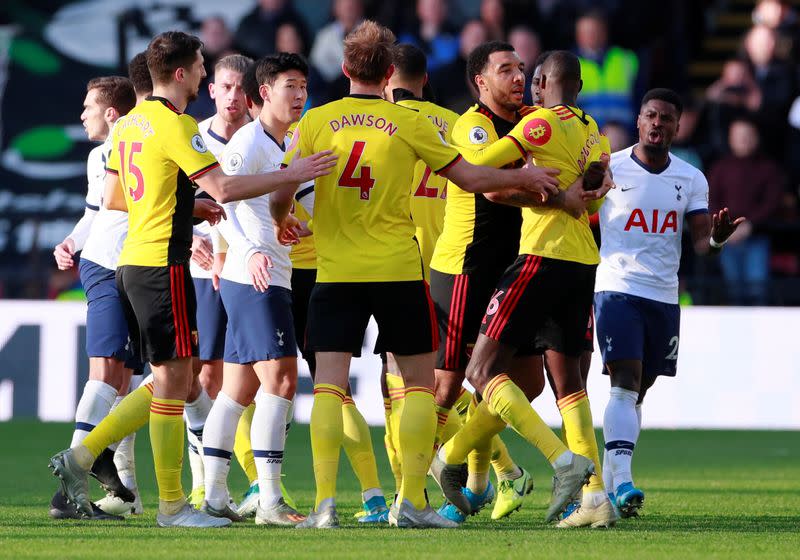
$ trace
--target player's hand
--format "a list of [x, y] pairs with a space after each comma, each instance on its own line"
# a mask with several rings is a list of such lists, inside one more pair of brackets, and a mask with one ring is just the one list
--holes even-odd
[[191, 259], [202, 269], [207, 271], [211, 270], [213, 262], [213, 249], [210, 241], [201, 236], [193, 235], [193, 239], [191, 249], [192, 255]]
[[212, 285], [215, 291], [219, 291], [221, 273], [224, 266], [226, 257], [226, 253], [215, 253], [213, 258], [213, 262], [211, 270], [212, 274], [211, 281], [212, 279]]
[[329, 150], [325, 150], [307, 157], [302, 157], [296, 156], [291, 162], [287, 169], [292, 178], [292, 182], [303, 183], [328, 174], [331, 172], [331, 168], [335, 166], [338, 157]]
[[294, 215], [290, 214], [280, 223], [273, 222], [276, 239], [281, 244], [285, 246], [294, 245], [299, 243], [302, 230], [302, 223]]
[[193, 217], [207, 221], [212, 226], [220, 222], [222, 219], [226, 219], [226, 215], [223, 207], [213, 200], [204, 198], [196, 198], [194, 204]]
[[[601, 185], [599, 188], [592, 190], [584, 190], [581, 194], [582, 198], [586, 201], [598, 200], [604, 197], [611, 189], [615, 189], [616, 187], [609, 169], [606, 169]], [[584, 183], [584, 189], [587, 187]]]
[[254, 288], [258, 291], [262, 293], [268, 289], [271, 277], [269, 269], [273, 267], [272, 261], [270, 257], [262, 253], [257, 252], [252, 255], [248, 262], [248, 271]]
[[299, 225], [295, 228], [295, 232], [296, 232], [299, 238], [309, 237], [309, 236], [313, 235], [313, 231], [309, 227], [307, 221], [299, 221]]
[[67, 270], [74, 266], [73, 256], [75, 252], [75, 246], [74, 242], [71, 238], [67, 237], [62, 242], [55, 246], [53, 254], [59, 270]]
[[584, 184], [583, 180], [580, 176], [576, 181], [571, 184], [563, 193], [563, 198], [560, 207], [574, 218], [578, 219], [586, 212], [587, 206], [587, 201], [584, 197]]
[[[730, 238], [734, 241], [733, 237], [738, 227], [746, 221], [746, 217], [739, 217], [735, 219], [731, 218], [728, 208], [724, 208], [717, 213], [712, 213], [712, 223], [711, 238], [716, 242], [722, 244]], [[740, 240], [742, 240], [749, 236], [750, 229], [749, 224], [741, 229], [745, 233]]]
[[551, 196], [556, 196], [559, 192], [557, 176], [560, 174], [560, 170], [556, 168], [551, 168], [532, 166], [527, 166], [523, 169], [525, 179], [520, 186], [524, 189], [539, 194], [543, 203]]

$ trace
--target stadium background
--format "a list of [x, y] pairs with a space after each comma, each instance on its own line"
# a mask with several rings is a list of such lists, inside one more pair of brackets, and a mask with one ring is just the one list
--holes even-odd
[[[461, 112], [470, 104], [464, 73], [464, 54], [470, 46], [487, 38], [530, 39], [518, 50], [531, 60], [539, 49], [566, 48], [580, 51], [574, 28], [582, 13], [600, 9], [608, 21], [608, 45], [627, 49], [638, 62], [638, 73], [630, 85], [631, 100], [653, 86], [670, 86], [685, 96], [687, 111], [675, 148], [710, 174], [716, 164], [728, 162], [727, 127], [734, 117], [747, 113], [762, 130], [764, 148], [757, 157], [775, 171], [768, 180], [745, 178], [736, 185], [742, 195], [733, 202], [758, 215], [751, 238], [739, 243], [746, 254], [750, 240], [760, 240], [752, 250], [762, 256], [766, 242], [768, 259], [746, 266], [758, 279], [754, 297], [739, 296], [740, 279], [725, 278], [718, 258], [695, 258], [687, 242], [681, 269], [683, 317], [679, 378], [662, 384], [649, 397], [647, 427], [800, 428], [800, 352], [793, 340], [800, 317], [800, 291], [800, 224], [796, 207], [800, 172], [800, 113], [797, 54], [800, 47], [799, 2], [727, 0], [641, 2], [634, 0], [434, 0], [391, 2], [349, 0], [340, 2], [390, 26], [402, 40], [418, 40], [425, 23], [439, 23], [426, 48], [431, 49], [431, 82], [439, 102]], [[125, 62], [159, 32], [174, 27], [199, 34], [206, 44], [209, 67], [217, 57], [238, 49], [257, 56], [278, 46], [308, 54], [334, 19], [332, 1], [324, 0], [244, 0], [5, 0], [0, 7], [0, 404], [0, 420], [30, 416], [68, 422], [88, 371], [83, 349], [83, 303], [50, 301], [83, 298], [76, 271], [57, 272], [51, 253], [84, 211], [86, 156], [91, 148], [79, 120], [86, 82], [94, 76], [124, 72]], [[371, 423], [381, 424], [383, 413], [377, 391], [378, 360], [369, 353], [353, 366], [356, 397]], [[318, 104], [347, 92], [334, 64], [312, 69], [310, 103]], [[596, 422], [602, 417], [608, 387], [595, 362], [589, 388]], [[297, 419], [307, 420], [311, 379], [302, 377]], [[611, 123], [622, 146], [631, 143], [632, 121]], [[557, 412], [547, 391], [539, 400], [547, 420], [557, 425]], [[188, 111], [201, 119], [214, 109], [203, 96]], [[259, 21], [256, 37], [243, 22], [255, 18]], [[761, 377], [768, 371], [774, 377], [768, 388]], [[276, 10], [258, 20], [258, 10]], [[364, 343], [371, 347], [372, 330]]]

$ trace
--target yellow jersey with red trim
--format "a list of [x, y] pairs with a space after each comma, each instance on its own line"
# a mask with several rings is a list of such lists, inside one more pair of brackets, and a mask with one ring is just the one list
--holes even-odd
[[[293, 269], [316, 269], [316, 252], [313, 235], [309, 236], [301, 237], [298, 243], [292, 246], [290, 254], [290, 258]], [[301, 221], [311, 223], [312, 217], [299, 200], [304, 197], [308, 187], [301, 187], [297, 194], [296, 192], [294, 205], [295, 211], [295, 216]], [[293, 122], [290, 126], [287, 132], [288, 136], [292, 137], [297, 126], [297, 122]], [[313, 185], [311, 189], [313, 192]]]
[[[424, 161], [419, 160], [414, 169], [414, 174], [411, 185], [411, 215], [416, 228], [415, 235], [419, 245], [423, 263], [424, 279], [429, 282], [431, 259], [438, 239], [442, 231], [447, 197], [447, 179], [433, 172]], [[431, 121], [446, 141], [451, 144], [452, 131], [459, 114], [429, 101], [405, 95], [398, 96], [398, 92], [403, 90], [395, 90], [394, 95], [395, 103], [417, 110]]]
[[462, 156], [441, 137], [430, 120], [417, 111], [392, 103], [374, 95], [350, 95], [340, 100], [309, 110], [299, 122], [284, 160], [287, 165], [296, 155], [307, 156], [325, 150], [331, 150], [339, 157], [330, 174], [316, 179], [313, 224], [317, 254], [318, 282], [372, 282], [421, 280], [423, 276], [421, 260], [410, 209], [409, 179], [418, 160], [422, 159], [435, 172], [441, 172], [457, 162]]
[[[523, 156], [531, 155], [536, 166], [560, 168], [559, 187], [564, 191], [582, 174], [589, 163], [600, 159], [602, 154], [610, 154], [610, 148], [607, 138], [600, 133], [594, 119], [579, 108], [563, 105], [550, 108], [540, 108], [526, 115], [509, 134], [484, 150], [476, 159], [476, 163], [497, 167], [502, 166]], [[519, 250], [520, 254], [529, 254], [586, 264], [599, 264], [599, 252], [590, 228], [587, 212], [577, 220], [562, 210], [545, 207], [529, 207], [522, 210], [523, 222]]]
[[117, 266], [132, 265], [157, 267], [189, 262], [191, 254], [192, 232], [192, 220], [195, 186], [192, 181], [218, 167], [218, 162], [205, 145], [195, 120], [190, 116], [182, 113], [166, 99], [151, 96], [137, 106], [114, 128], [112, 140], [113, 146], [106, 166], [108, 172], [119, 175], [128, 210], [128, 231]]
[[[448, 182], [446, 207], [442, 232], [437, 242], [431, 261], [431, 268], [446, 274], [472, 274], [479, 270], [503, 272], [517, 257], [522, 220], [520, 208], [490, 202], [484, 195], [470, 193], [461, 189], [452, 182]], [[453, 127], [451, 142], [467, 160], [474, 163], [473, 159], [484, 149], [512, 130], [516, 123], [502, 119], [482, 103], [478, 103], [459, 117]], [[511, 167], [521, 167], [525, 162], [517, 154]]]

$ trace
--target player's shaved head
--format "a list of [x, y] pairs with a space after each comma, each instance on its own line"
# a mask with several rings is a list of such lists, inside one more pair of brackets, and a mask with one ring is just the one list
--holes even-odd
[[149, 44], [146, 52], [147, 64], [154, 83], [166, 84], [170, 82], [175, 71], [179, 68], [189, 68], [197, 59], [197, 53], [202, 47], [202, 43], [197, 37], [178, 31], [169, 31], [157, 35]]
[[136, 96], [133, 85], [129, 79], [121, 76], [105, 76], [90, 80], [87, 85], [87, 92], [93, 90], [97, 90], [96, 101], [103, 107], [112, 107], [121, 115], [126, 115], [136, 104]]
[[396, 74], [400, 78], [406, 80], [423, 80], [427, 72], [427, 59], [425, 54], [419, 47], [406, 43], [394, 45], [393, 52], [393, 62]]
[[563, 98], [554, 102], [556, 103], [574, 104], [582, 85], [580, 61], [576, 55], [568, 51], [557, 50], [550, 53], [542, 64], [542, 89], [546, 90], [549, 85], [551, 91], [559, 89], [559, 96]]
[[366, 20], [353, 30], [344, 40], [344, 70], [351, 79], [366, 84], [380, 84], [385, 78], [392, 64], [393, 48], [395, 37], [391, 30], [371, 20]]
[[145, 96], [151, 94], [153, 90], [153, 82], [147, 65], [146, 50], [134, 56], [131, 60], [128, 66], [128, 76], [132, 83], [135, 91], [138, 96]]

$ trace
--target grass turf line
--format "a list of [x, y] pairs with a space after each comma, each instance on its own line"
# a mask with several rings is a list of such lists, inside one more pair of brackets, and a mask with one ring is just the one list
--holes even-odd
[[[634, 462], [637, 485], [647, 492], [646, 506], [639, 519], [622, 520], [615, 529], [558, 531], [544, 524], [543, 518], [550, 492], [551, 471], [542, 458], [508, 429], [503, 436], [514, 458], [534, 474], [536, 486], [522, 510], [504, 521], [491, 522], [488, 510], [468, 520], [460, 529], [447, 531], [404, 531], [382, 527], [360, 527], [352, 516], [360, 507], [359, 487], [342, 454], [339, 483], [339, 513], [346, 530], [324, 532], [258, 527], [251, 522], [220, 530], [169, 530], [155, 528], [156, 489], [146, 429], [137, 436], [137, 474], [147, 513], [121, 523], [50, 520], [46, 510], [57, 483], [46, 467], [49, 456], [69, 443], [72, 429], [69, 424], [47, 424], [31, 421], [0, 423], [0, 532], [0, 558], [167, 558], [171, 559], [240, 558], [414, 558], [482, 556], [504, 558], [608, 558], [619, 556], [646, 558], [786, 558], [795, 556], [800, 545], [800, 432], [643, 431]], [[294, 425], [288, 439], [284, 481], [304, 512], [312, 505], [314, 487], [307, 425]], [[384, 491], [389, 495], [393, 485], [382, 444], [382, 430], [374, 429], [373, 436]], [[246, 490], [246, 480], [235, 461], [231, 469], [230, 486], [236, 500]], [[428, 491], [436, 507], [442, 500], [432, 481]], [[91, 481], [94, 499], [102, 497], [101, 488]]]

